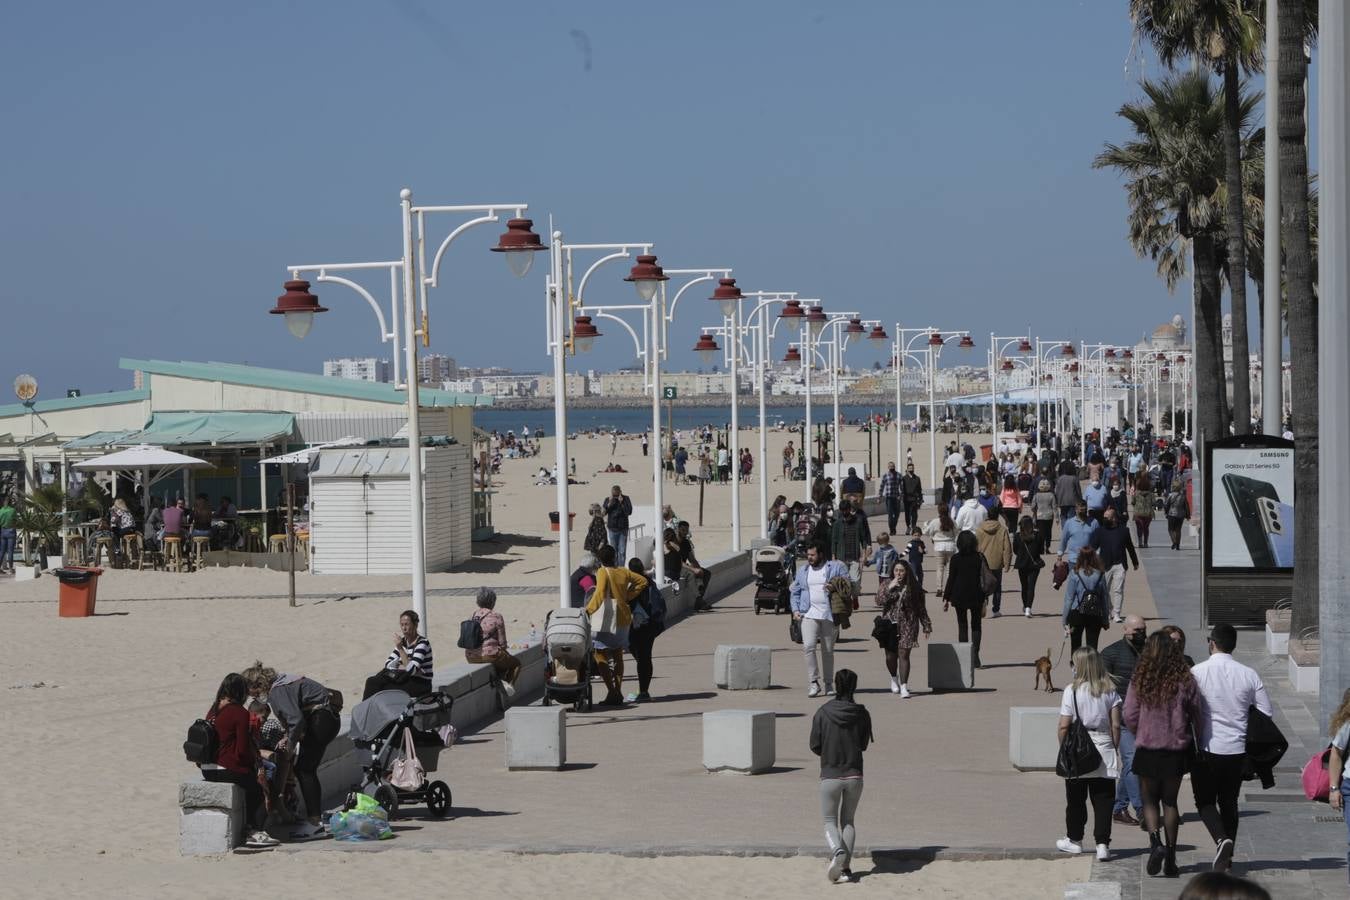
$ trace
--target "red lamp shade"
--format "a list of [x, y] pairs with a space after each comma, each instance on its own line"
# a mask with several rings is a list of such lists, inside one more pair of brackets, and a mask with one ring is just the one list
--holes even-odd
[[1122, 354], [1122, 358], [1129, 360], [1132, 360], [1134, 357], [1134, 352], [1130, 349], [1126, 348]]
[[624, 280], [634, 284], [642, 301], [650, 301], [654, 295], [658, 284], [669, 279], [659, 264], [655, 255], [647, 254], [642, 254], [637, 256], [635, 265], [631, 268], [630, 273]]
[[711, 334], [707, 333], [703, 333], [696, 343], [693, 349], [700, 354], [702, 361], [706, 364], [711, 362], [715, 354], [721, 349]]
[[1025, 353], [1033, 352], [1033, 347], [1029, 340], [1030, 339], [1022, 338], [1018, 345], [1018, 352]]
[[944, 341], [940, 333], [934, 332], [930, 334], [928, 345], [936, 347], [944, 345]]
[[499, 238], [497, 245], [491, 248], [492, 252], [504, 253], [511, 271], [519, 277], [523, 277], [530, 270], [533, 260], [533, 252], [546, 249], [539, 235], [532, 231], [533, 223], [531, 219], [521, 218], [508, 219], [507, 229]]
[[799, 331], [806, 314], [798, 300], [787, 300], [778, 318], [795, 333]]
[[1159, 380], [1162, 382], [1168, 382], [1170, 379], [1170, 371], [1168, 367], [1164, 366], [1159, 370]]
[[962, 349], [970, 349], [974, 348], [975, 344], [973, 340], [969, 334], [967, 334], [962, 336], [957, 346]]
[[1161, 352], [1157, 352], [1155, 356], [1155, 361], [1160, 362], [1164, 362], [1168, 359], [1165, 354]]
[[1179, 365], [1186, 363], [1186, 357], [1182, 355], [1178, 355], [1175, 360], [1175, 363]]
[[327, 308], [321, 306], [316, 295], [309, 291], [310, 282], [303, 280], [291, 280], [284, 283], [285, 293], [278, 297], [275, 306], [269, 313], [283, 315], [289, 329], [296, 338], [304, 338], [312, 326], [313, 314], [327, 311]]
[[802, 358], [798, 348], [794, 347], [789, 347], [782, 362], [789, 363], [794, 363], [801, 364]]
[[590, 316], [579, 315], [575, 317], [573, 329], [573, 344], [576, 350], [583, 353], [589, 351], [595, 338], [602, 335], [593, 324]]
[[738, 303], [742, 300], [743, 295], [734, 278], [728, 277], [719, 279], [718, 286], [714, 291], [710, 299], [719, 303], [722, 315], [727, 318], [734, 316]]
[[1072, 357], [1076, 356], [1076, 351], [1071, 343], [1064, 343], [1061, 348], [1061, 356], [1068, 357]]
[[1000, 367], [1003, 371], [1008, 372], [1012, 371], [1014, 367], [1012, 360], [1005, 358], [1002, 362], [1001, 367]]
[[849, 320], [845, 329], [846, 334], [852, 335], [863, 334], [866, 330], [862, 323], [860, 318], [854, 317]]
[[1104, 358], [1109, 359], [1114, 359], [1116, 356], [1116, 351], [1112, 348], [1109, 347], [1104, 349]]
[[868, 335], [868, 339], [874, 341], [881, 341], [888, 340], [888, 335], [884, 329], [880, 324], [877, 324]]
[[812, 306], [806, 315], [805, 320], [811, 331], [812, 337], [818, 337], [828, 322], [828, 318], [823, 311], [822, 307], [818, 306]]

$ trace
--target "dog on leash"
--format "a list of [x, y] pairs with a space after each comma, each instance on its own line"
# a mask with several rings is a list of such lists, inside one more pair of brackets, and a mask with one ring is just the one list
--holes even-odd
[[1051, 675], [1053, 666], [1050, 656], [1050, 649], [1047, 648], [1046, 654], [1035, 661], [1035, 683], [1034, 688], [1040, 691], [1040, 681], [1044, 677], [1046, 692], [1054, 692], [1055, 689], [1052, 682]]

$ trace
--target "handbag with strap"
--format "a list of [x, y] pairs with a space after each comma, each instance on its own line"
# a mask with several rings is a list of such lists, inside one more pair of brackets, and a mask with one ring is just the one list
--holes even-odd
[[1093, 772], [1099, 768], [1103, 761], [1089, 731], [1079, 716], [1077, 705], [1077, 689], [1072, 687], [1074, 717], [1060, 746], [1056, 762], [1056, 774], [1065, 778], [1080, 778]]
[[800, 619], [794, 616], [789, 621], [789, 637], [792, 642], [798, 644], [803, 644], [802, 628]]
[[981, 591], [987, 597], [995, 593], [999, 587], [1000, 581], [988, 563], [987, 558], [980, 553], [981, 565], [980, 577]]
[[396, 761], [391, 768], [388, 782], [400, 790], [411, 791], [420, 789], [425, 781], [425, 771], [416, 754], [411, 728], [405, 727], [403, 733], [403, 756]]
[[607, 594], [601, 601], [597, 608], [590, 616], [591, 635], [611, 635], [616, 633], [617, 627], [617, 619], [616, 602], [614, 594], [615, 588], [614, 579], [610, 577], [607, 581], [608, 589]]
[[1313, 801], [1329, 802], [1330, 797], [1330, 781], [1329, 766], [1330, 748], [1313, 754], [1303, 768], [1301, 774], [1301, 782], [1306, 798]]

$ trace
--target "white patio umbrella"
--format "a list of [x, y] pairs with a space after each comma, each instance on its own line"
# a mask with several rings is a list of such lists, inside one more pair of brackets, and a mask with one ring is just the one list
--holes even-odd
[[96, 471], [131, 471], [140, 473], [144, 507], [148, 512], [150, 501], [150, 488], [152, 484], [186, 469], [210, 467], [211, 463], [197, 458], [174, 452], [158, 446], [142, 444], [74, 464], [75, 468]]

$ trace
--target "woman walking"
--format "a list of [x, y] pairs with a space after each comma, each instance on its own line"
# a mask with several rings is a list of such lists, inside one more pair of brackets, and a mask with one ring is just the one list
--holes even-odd
[[[646, 590], [634, 600], [632, 607], [632, 620], [629, 636], [629, 649], [635, 661], [638, 675], [638, 691], [627, 698], [630, 702], [642, 702], [650, 700], [649, 688], [653, 673], [652, 653], [654, 641], [664, 630], [667, 610], [659, 589], [653, 580], [649, 580]], [[642, 560], [636, 557], [628, 560], [628, 569], [639, 575], [646, 575]]]
[[1170, 487], [1166, 497], [1164, 506], [1171, 546], [1174, 551], [1180, 549], [1182, 523], [1190, 517], [1190, 507], [1182, 486], [1179, 480], [1174, 480]]
[[943, 612], [954, 606], [956, 610], [958, 629], [958, 643], [971, 643], [971, 663], [974, 668], [982, 668], [979, 654], [982, 632], [983, 609], [986, 598], [983, 590], [982, 573], [985, 563], [982, 556], [978, 551], [978, 542], [974, 532], [962, 531], [956, 538], [957, 550], [950, 563], [942, 595], [944, 600]]
[[932, 625], [925, 603], [925, 593], [907, 561], [900, 559], [895, 564], [893, 577], [882, 588], [884, 599], [882, 617], [891, 623], [889, 645], [885, 649], [885, 661], [890, 677], [891, 692], [900, 694], [902, 698], [910, 698], [907, 683], [911, 668], [910, 658], [912, 649], [918, 644], [920, 629], [926, 639], [932, 635]]
[[1183, 657], [1180, 646], [1167, 635], [1158, 630], [1149, 636], [1135, 668], [1123, 709], [1124, 723], [1135, 736], [1135, 752], [1131, 766], [1139, 780], [1143, 809], [1144, 825], [1150, 836], [1150, 853], [1145, 868], [1151, 877], [1162, 871], [1167, 877], [1177, 877], [1179, 873], [1175, 858], [1180, 818], [1177, 801], [1183, 777], [1190, 768], [1192, 731], [1200, 726], [1201, 710], [1199, 689]]
[[1137, 543], [1140, 548], [1148, 548], [1149, 530], [1155, 515], [1155, 502], [1156, 496], [1153, 490], [1151, 480], [1146, 472], [1141, 472], [1134, 477], [1134, 493], [1131, 503], [1131, 509], [1137, 533]]
[[[1350, 796], [1350, 783], [1345, 780], [1347, 758], [1350, 758], [1350, 688], [1343, 695], [1341, 703], [1330, 719], [1331, 746], [1328, 767], [1330, 790], [1329, 798], [1331, 807], [1342, 812], [1343, 816]], [[1348, 842], [1350, 842], [1350, 817], [1345, 817], [1348, 828]], [[1348, 843], [1347, 862], [1350, 863], [1350, 843]]]
[[863, 789], [863, 753], [873, 739], [870, 716], [866, 708], [853, 700], [858, 678], [852, 670], [842, 668], [834, 676], [834, 699], [822, 704], [813, 717], [809, 741], [811, 750], [820, 757], [820, 795], [825, 834], [832, 856], [827, 869], [827, 879], [832, 883], [847, 883], [852, 880], [851, 863], [856, 837], [854, 817]]
[[1015, 533], [1022, 509], [1023, 500], [1013, 475], [1006, 475], [1003, 480], [1003, 487], [998, 497], [1002, 517], [1009, 533]]
[[939, 593], [943, 591], [947, 580], [949, 564], [956, 551], [957, 530], [948, 507], [944, 504], [938, 508], [938, 516], [925, 524], [923, 533], [932, 539], [934, 553], [936, 557], [938, 569], [937, 589]]
[[1031, 610], [1035, 597], [1035, 591], [1040, 572], [1045, 565], [1042, 557], [1046, 548], [1030, 516], [1023, 516], [1013, 540], [1014, 566], [1018, 572], [1021, 588], [1021, 594], [1025, 617], [1031, 618]]
[[1056, 503], [1052, 487], [1048, 479], [1041, 478], [1037, 486], [1031, 502], [1032, 512], [1040, 538], [1042, 547], [1048, 549], [1051, 545], [1052, 526], [1056, 508]]
[[1109, 626], [1110, 607], [1105, 594], [1104, 568], [1095, 549], [1089, 546], [1080, 549], [1075, 565], [1066, 583], [1062, 619], [1065, 634], [1070, 636], [1072, 650], [1076, 650], [1084, 643], [1096, 650], [1100, 632]]
[[1087, 805], [1090, 798], [1093, 812], [1093, 833], [1097, 859], [1108, 861], [1116, 783], [1120, 770], [1118, 750], [1120, 739], [1122, 701], [1096, 650], [1089, 647], [1078, 647], [1072, 657], [1074, 675], [1072, 684], [1063, 691], [1058, 727], [1058, 739], [1063, 743], [1073, 722], [1082, 721], [1103, 761], [1095, 771], [1065, 780], [1066, 810], [1066, 836], [1056, 842], [1057, 849], [1070, 854], [1081, 853], [1087, 818]]

